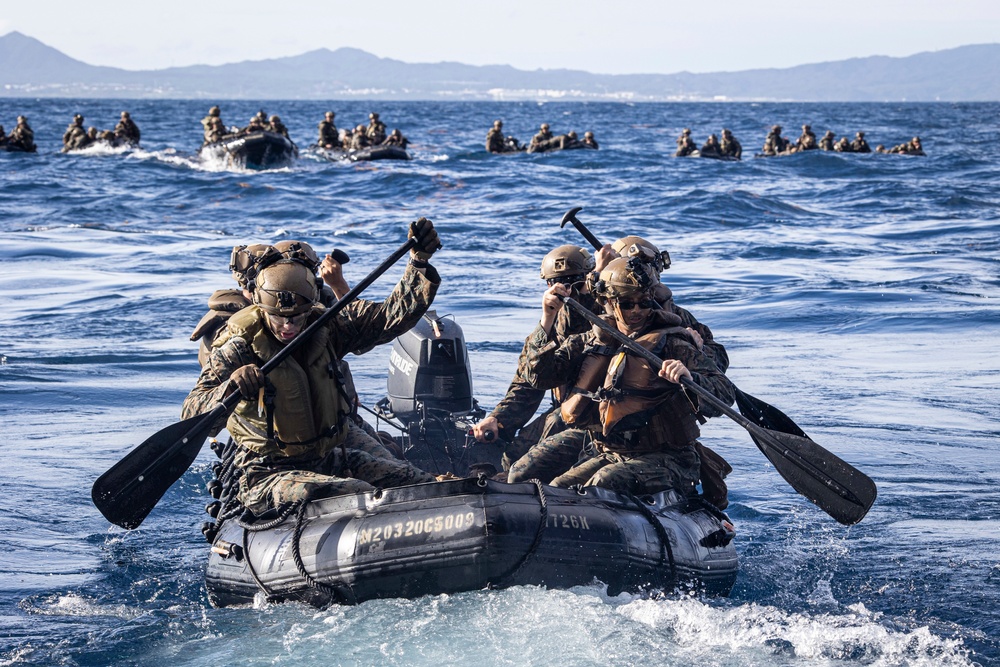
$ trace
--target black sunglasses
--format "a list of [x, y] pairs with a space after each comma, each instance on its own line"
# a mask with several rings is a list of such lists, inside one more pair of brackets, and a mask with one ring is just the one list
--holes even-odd
[[546, 280], [547, 285], [550, 286], [559, 283], [569, 286], [585, 281], [584, 275], [573, 275], [571, 276], [563, 276], [552, 278]]
[[650, 299], [643, 299], [636, 301], [621, 299], [616, 300], [617, 305], [622, 311], [630, 310], [636, 307], [646, 309], [653, 308], [655, 305], [654, 301]]

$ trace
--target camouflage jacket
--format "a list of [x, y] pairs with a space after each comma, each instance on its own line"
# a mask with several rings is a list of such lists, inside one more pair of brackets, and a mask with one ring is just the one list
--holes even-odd
[[[524, 426], [534, 415], [544, 398], [548, 388], [539, 389], [531, 385], [527, 378], [526, 368], [528, 357], [528, 341], [526, 340], [519, 357], [517, 370], [505, 396], [497, 405], [491, 414], [501, 425], [500, 435], [507, 440], [512, 440], [517, 430]], [[562, 308], [553, 327], [554, 339], [561, 341], [574, 334], [588, 331], [591, 326], [588, 321], [570, 308]], [[593, 312], [600, 314], [603, 310], [593, 297], [589, 294], [575, 294], [574, 298]]]
[[319, 138], [318, 142], [320, 146], [324, 146], [329, 145], [333, 147], [340, 147], [339, 135], [335, 124], [331, 121], [325, 119], [318, 124], [319, 134]]
[[505, 137], [502, 130], [491, 128], [486, 137], [486, 151], [493, 153], [501, 153], [505, 151]]
[[[576, 381], [588, 350], [606, 345], [606, 341], [593, 330], [571, 336], [559, 343], [552, 333], [547, 333], [538, 325], [527, 340], [525, 346], [527, 352], [526, 377], [531, 386], [541, 389], [560, 386]], [[666, 336], [664, 348], [657, 353], [663, 359], [677, 359], [683, 362], [690, 372], [695, 383], [704, 388], [729, 406], [735, 399], [732, 384], [709, 357], [696, 347], [682, 330]], [[700, 412], [705, 418], [717, 416], [722, 413], [707, 405], [701, 408]], [[643, 333], [651, 332], [663, 326], [657, 318], [653, 317]]]
[[[387, 299], [380, 303], [361, 299], [351, 302], [330, 321], [326, 323], [327, 336], [334, 356], [339, 360], [347, 353], [362, 354], [408, 331], [430, 307], [441, 280], [433, 267], [428, 267], [426, 276], [409, 264], [400, 281]], [[233, 371], [244, 365], [251, 364], [263, 365], [268, 360], [255, 358], [247, 342], [238, 337], [222, 336], [217, 343], [195, 386], [183, 403], [182, 418], [188, 418], [209, 411], [219, 404], [232, 389], [228, 380]], [[217, 426], [219, 430], [225, 425], [226, 416], [222, 416]], [[317, 305], [317, 311], [321, 312], [322, 307]]]

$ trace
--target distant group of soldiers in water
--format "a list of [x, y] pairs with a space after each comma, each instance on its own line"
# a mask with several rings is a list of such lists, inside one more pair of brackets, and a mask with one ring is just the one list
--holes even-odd
[[[806, 124], [802, 126], [802, 134], [793, 142], [781, 135], [783, 127], [774, 124], [766, 137], [762, 149], [761, 156], [774, 156], [787, 155], [810, 150], [821, 150], [848, 153], [869, 153], [873, 152], [866, 140], [864, 131], [857, 131], [853, 141], [843, 137], [837, 140], [833, 131], [827, 130], [823, 137], [818, 140], [810, 125]], [[742, 148], [729, 129], [723, 129], [721, 142], [715, 134], [711, 134], [700, 149], [691, 137], [691, 130], [686, 127], [676, 141], [677, 147], [674, 157], [685, 157], [694, 156], [741, 160]], [[925, 155], [919, 137], [914, 137], [909, 141], [887, 149], [879, 143], [873, 151], [876, 153], [918, 155]]]
[[555, 135], [551, 132], [549, 123], [541, 123], [540, 131], [533, 136], [529, 144], [523, 145], [513, 136], [505, 136], [503, 132], [503, 124], [501, 120], [495, 120], [486, 137], [486, 151], [496, 154], [518, 152], [545, 152], [553, 150], [580, 149], [598, 149], [599, 147], [592, 131], [586, 131], [582, 140], [578, 137], [576, 131], [571, 131], [565, 134]]
[[36, 152], [37, 148], [34, 142], [34, 133], [30, 126], [26, 117], [21, 115], [16, 118], [16, 125], [9, 135], [6, 134], [3, 125], [0, 125], [0, 148], [19, 150], [25, 152]]
[[[919, 136], [889, 148], [879, 143], [872, 151], [862, 131], [857, 131], [853, 140], [842, 137], [838, 140], [830, 129], [818, 140], [810, 125], [805, 124], [799, 137], [793, 142], [782, 136], [782, 126], [774, 125], [765, 137], [761, 156], [780, 156], [811, 150], [821, 150], [848, 153], [872, 153], [925, 155]], [[334, 111], [327, 111], [318, 126], [317, 147], [324, 149], [358, 150], [378, 146], [396, 146], [405, 149], [410, 142], [397, 128], [388, 133], [377, 112], [370, 113], [368, 125], [358, 124], [355, 128], [337, 131]], [[495, 120], [486, 137], [486, 151], [496, 154], [518, 152], [541, 152], [579, 148], [599, 149], [593, 131], [586, 131], [581, 140], [574, 130], [557, 136], [553, 134], [548, 123], [543, 123], [528, 145], [522, 145], [514, 136], [504, 135], [502, 120]], [[85, 148], [98, 142], [104, 142], [112, 146], [138, 146], [140, 138], [140, 130], [127, 111], [122, 111], [120, 120], [113, 130], [98, 131], [95, 127], [84, 128], [84, 117], [77, 113], [62, 136], [63, 152]], [[276, 114], [268, 117], [262, 109], [252, 117], [245, 128], [227, 128], [221, 118], [220, 108], [214, 105], [202, 121], [205, 144], [218, 142], [227, 138], [255, 132], [273, 132], [291, 140], [287, 128]], [[695, 156], [738, 160], [742, 159], [742, 146], [729, 129], [723, 128], [720, 138], [712, 133], [700, 148], [691, 136], [691, 130], [685, 127], [676, 141], [675, 157]], [[0, 149], [36, 152], [33, 132], [26, 117], [22, 115], [17, 117], [15, 129], [8, 136], [0, 124]]]
[[[318, 126], [317, 147], [329, 150], [333, 149], [358, 150], [375, 146], [398, 146], [405, 149], [410, 141], [397, 129], [386, 135], [386, 126], [379, 118], [379, 114], [375, 112], [369, 113], [369, 125], [358, 124], [353, 131], [349, 129], [338, 132], [335, 123], [335, 112], [327, 111]], [[201, 121], [204, 129], [204, 140], [206, 144], [220, 141], [229, 137], [256, 132], [271, 132], [279, 134], [291, 141], [286, 127], [277, 115], [267, 116], [262, 109], [252, 118], [245, 128], [227, 128], [221, 119], [221, 109], [217, 106], [213, 106], [206, 117]]]

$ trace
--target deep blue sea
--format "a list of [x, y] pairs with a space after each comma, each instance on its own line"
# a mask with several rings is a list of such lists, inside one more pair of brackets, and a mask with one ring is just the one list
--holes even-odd
[[[0, 641], [0, 665], [144, 666], [275, 665], [498, 665], [905, 666], [1000, 665], [1000, 167], [999, 104], [693, 104], [265, 102], [303, 147], [312, 142], [324, 110], [336, 110], [338, 127], [364, 122], [372, 109], [411, 139], [412, 162], [332, 163], [304, 157], [288, 169], [235, 172], [197, 159], [206, 101], [1, 100], [0, 121], [10, 130], [18, 113], [30, 117], [40, 154], [0, 154]], [[710, 326], [731, 355], [729, 375], [740, 388], [784, 410], [816, 441], [868, 473], [879, 486], [879, 499], [863, 523], [843, 528], [789, 488], [738, 425], [723, 417], [703, 426], [703, 440], [734, 464], [729, 483], [741, 570], [731, 598], [608, 596], [599, 584], [567, 591], [521, 587], [318, 610], [294, 604], [215, 609], [208, 605], [202, 579], [209, 549], [199, 531], [213, 456], [207, 449], [137, 531], [110, 526], [89, 501], [92, 482], [136, 444], [178, 419], [181, 402], [198, 377], [197, 346], [187, 339], [213, 290], [232, 286], [227, 260], [234, 245], [303, 238], [323, 253], [337, 246], [351, 254], [346, 277], [355, 283], [405, 240], [407, 222], [424, 215], [435, 221], [445, 247], [433, 259], [444, 279], [434, 306], [461, 324], [470, 348], [477, 399], [488, 409], [506, 392], [521, 345], [540, 313], [539, 260], [554, 246], [585, 241], [558, 221], [575, 205], [583, 222], [604, 241], [638, 233], [670, 251], [674, 265], [663, 275], [678, 302]], [[843, 136], [864, 129], [872, 146], [921, 137], [928, 157], [822, 153], [752, 159], [775, 122], [794, 140], [802, 123]], [[546, 120], [556, 132], [594, 130], [602, 150], [490, 157], [482, 145], [495, 117], [524, 142]], [[75, 112], [99, 128], [111, 127], [126, 108], [142, 129], [142, 150], [59, 155], [61, 133]], [[682, 127], [690, 127], [698, 142], [727, 126], [741, 140], [746, 158], [738, 163], [669, 157]], [[389, 349], [350, 359], [362, 398], [370, 406], [384, 395]], [[245, 124], [261, 103], [220, 102], [227, 124]], [[369, 288], [371, 299], [387, 296], [402, 266]]]

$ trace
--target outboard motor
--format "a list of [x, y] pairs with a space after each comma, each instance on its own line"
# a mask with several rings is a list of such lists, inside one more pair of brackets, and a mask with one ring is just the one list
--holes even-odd
[[388, 379], [388, 395], [375, 406], [380, 418], [399, 420], [404, 433], [399, 439], [407, 460], [426, 471], [438, 474], [450, 472], [461, 476], [484, 472], [492, 474], [500, 470], [501, 443], [478, 444], [469, 434], [471, 425], [486, 415], [473, 396], [472, 377], [464, 335], [460, 326], [453, 320], [440, 317], [433, 311], [428, 311], [412, 329], [396, 339], [391, 350]]
[[453, 418], [469, 415], [474, 409], [471, 369], [468, 359], [464, 335], [460, 326], [454, 320], [439, 318], [435, 311], [428, 311], [412, 329], [396, 339], [391, 350], [388, 383], [389, 405], [394, 416], [407, 424], [432, 412], [443, 413]]

